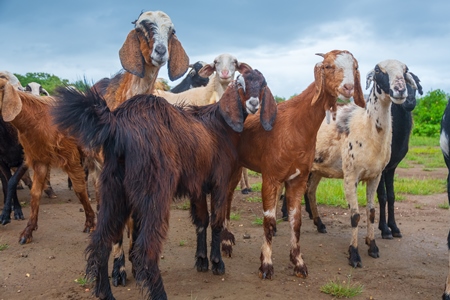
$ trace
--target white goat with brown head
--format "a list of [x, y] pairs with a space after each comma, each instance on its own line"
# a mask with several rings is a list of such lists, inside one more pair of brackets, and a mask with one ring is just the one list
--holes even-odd
[[160, 68], [168, 62], [168, 73], [170, 80], [175, 80], [181, 77], [187, 71], [189, 64], [189, 59], [175, 33], [174, 25], [168, 15], [161, 11], [149, 11], [141, 14], [138, 19], [134, 22], [135, 28], [130, 31], [119, 53], [121, 63], [125, 71], [118, 74], [110, 80], [105, 90], [101, 91], [107, 101], [109, 108], [114, 109], [127, 99], [138, 94], [148, 94], [152, 92]]
[[356, 191], [359, 181], [367, 182], [366, 188], [367, 204], [366, 208], [367, 216], [367, 232], [366, 243], [369, 247], [369, 255], [375, 258], [379, 257], [379, 250], [375, 243], [374, 232], [375, 211], [374, 198], [381, 175], [391, 156], [392, 127], [391, 108], [391, 103], [402, 104], [408, 96], [406, 85], [408, 83], [417, 90], [416, 82], [405, 64], [396, 60], [386, 60], [378, 63], [375, 67], [367, 76], [367, 88], [373, 82], [373, 87], [365, 108], [350, 104], [338, 108], [335, 120], [328, 124], [324, 121], [321, 126], [317, 135], [316, 152], [308, 184], [307, 195], [309, 199], [314, 220], [318, 218], [315, 193], [321, 178], [343, 178], [346, 199], [350, 207], [352, 232], [352, 236], [349, 248], [349, 263], [354, 267], [361, 267], [361, 260], [358, 250], [358, 227], [360, 216]]

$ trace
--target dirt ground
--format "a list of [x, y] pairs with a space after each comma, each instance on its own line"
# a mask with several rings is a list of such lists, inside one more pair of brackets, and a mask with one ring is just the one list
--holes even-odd
[[[380, 259], [369, 258], [364, 242], [366, 219], [362, 213], [359, 244], [363, 267], [354, 270], [347, 264], [347, 251], [351, 234], [349, 215], [346, 209], [319, 206], [322, 218], [328, 229], [328, 234], [319, 234], [306, 213], [302, 213], [301, 248], [309, 273], [308, 279], [295, 278], [289, 259], [289, 222], [279, 222], [277, 235], [273, 239], [273, 257], [275, 273], [273, 280], [261, 280], [258, 276], [259, 260], [263, 231], [262, 226], [253, 224], [254, 218], [262, 216], [262, 204], [250, 202], [245, 199], [261, 196], [257, 191], [245, 196], [236, 190], [233, 211], [240, 214], [240, 220], [232, 221], [232, 229], [237, 239], [232, 258], [224, 258], [227, 274], [217, 277], [210, 272], [198, 273], [194, 267], [195, 241], [195, 231], [190, 222], [189, 211], [182, 209], [182, 203], [174, 203], [171, 213], [169, 237], [166, 242], [160, 266], [166, 291], [170, 299], [334, 299], [330, 296], [320, 292], [320, 287], [330, 280], [358, 283], [364, 286], [362, 294], [351, 299], [439, 299], [443, 291], [448, 269], [448, 255], [446, 241], [449, 228], [448, 211], [437, 206], [447, 201], [446, 194], [427, 196], [407, 196], [405, 201], [396, 203], [396, 218], [403, 235], [401, 239], [383, 240], [376, 228], [377, 244], [380, 250]], [[39, 229], [33, 233], [33, 243], [22, 245], [17, 242], [20, 234], [27, 222], [13, 220], [10, 224], [0, 227], [0, 245], [7, 244], [7, 248], [0, 252], [0, 299], [93, 299], [90, 285], [82, 286], [74, 280], [83, 277], [85, 266], [84, 252], [89, 236], [83, 232], [84, 214], [74, 192], [67, 188], [67, 176], [58, 170], [52, 170], [51, 182], [58, 196], [55, 200], [42, 197], [39, 218]], [[143, 299], [142, 295], [131, 274], [131, 267], [127, 260], [128, 284], [113, 288], [115, 299]], [[398, 170], [399, 176], [406, 176], [446, 178], [447, 171], [443, 169], [427, 172], [418, 169]], [[29, 203], [29, 189], [19, 191], [19, 201]], [[29, 204], [24, 207], [25, 218], [29, 216]], [[243, 235], [250, 235], [250, 239], [244, 239]], [[252, 178], [253, 183], [261, 179]]]

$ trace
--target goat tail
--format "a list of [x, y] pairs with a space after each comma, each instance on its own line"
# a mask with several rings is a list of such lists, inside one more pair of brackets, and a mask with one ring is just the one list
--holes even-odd
[[58, 104], [53, 108], [52, 113], [53, 120], [59, 129], [66, 132], [78, 140], [79, 145], [89, 151], [98, 152], [106, 141], [113, 133], [115, 121], [115, 116], [110, 110], [105, 101], [95, 89], [90, 89], [85, 85], [85, 91], [82, 92], [72, 87], [57, 87], [56, 94], [59, 99]]

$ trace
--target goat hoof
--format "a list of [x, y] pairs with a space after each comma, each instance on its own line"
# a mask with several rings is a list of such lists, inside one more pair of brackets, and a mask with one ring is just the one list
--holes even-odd
[[15, 212], [14, 215], [14, 219], [17, 220], [23, 220], [25, 219], [23, 214], [21, 210], [20, 212]]
[[394, 231], [392, 235], [394, 235], [392, 236], [398, 238], [402, 238], [402, 234], [399, 232], [395, 233]]
[[327, 233], [326, 226], [324, 225], [322, 226], [317, 228], [318, 232], [321, 233], [325, 233], [323, 234]]
[[197, 257], [196, 266], [198, 272], [206, 272], [208, 271], [209, 263], [207, 258]]
[[122, 272], [119, 275], [112, 278], [112, 283], [116, 288], [120, 283], [120, 285], [125, 286], [126, 286], [126, 276], [127, 278], [126, 272]]
[[245, 188], [241, 190], [241, 193], [244, 194], [249, 194], [251, 191], [251, 189], [247, 188]]
[[382, 232], [381, 236], [382, 234], [382, 239], [393, 239], [393, 235], [390, 233], [384, 233]]
[[296, 277], [303, 278], [307, 278], [308, 274], [308, 271], [306, 265], [302, 265], [304, 266], [296, 266], [294, 269], [294, 273]]
[[11, 222], [11, 218], [9, 217], [0, 217], [0, 218], [2, 225], [5, 225]]
[[22, 245], [29, 243], [31, 243], [32, 239], [31, 237], [28, 238], [24, 236], [19, 239], [19, 243]]
[[259, 277], [262, 279], [267, 279], [271, 280], [273, 276], [274, 272], [273, 265], [271, 264], [262, 264], [259, 269]]
[[57, 198], [57, 196], [55, 192], [54, 192], [52, 188], [47, 188], [49, 189], [45, 189], [44, 191], [47, 196], [47, 197], [52, 199]]
[[349, 247], [348, 253], [349, 251], [349, 259], [348, 257], [349, 263], [353, 268], [362, 267], [362, 264], [360, 256], [357, 248], [356, 248], [351, 245]]
[[223, 261], [221, 259], [218, 263], [212, 262], [212, 273], [215, 275], [221, 275], [225, 274], [225, 266]]
[[367, 243], [369, 246], [368, 252], [369, 256], [373, 257], [374, 258], [379, 258], [379, 250], [375, 242], [375, 240], [369, 240], [371, 241], [366, 241], [366, 245]]

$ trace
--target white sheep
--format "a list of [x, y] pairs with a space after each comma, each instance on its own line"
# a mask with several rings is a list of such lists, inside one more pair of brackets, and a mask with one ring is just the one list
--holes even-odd
[[365, 108], [350, 104], [338, 108], [335, 119], [329, 124], [324, 120], [318, 132], [314, 162], [311, 171], [307, 192], [314, 220], [318, 217], [315, 193], [321, 178], [344, 178], [345, 196], [350, 208], [351, 216], [352, 236], [349, 248], [349, 263], [354, 267], [361, 267], [361, 260], [358, 250], [358, 225], [360, 218], [357, 195], [357, 186], [360, 181], [367, 182], [366, 188], [367, 204], [366, 208], [367, 218], [367, 232], [366, 243], [369, 247], [368, 254], [375, 258], [379, 257], [379, 251], [375, 242], [374, 233], [375, 210], [374, 199], [379, 181], [383, 170], [389, 161], [391, 154], [392, 126], [391, 111], [391, 103], [402, 104], [408, 96], [406, 83], [417, 89], [416, 83], [405, 64], [396, 60], [387, 60], [377, 64], [374, 69], [367, 75], [367, 88], [374, 83]]
[[154, 90], [154, 94], [158, 96], [163, 97], [170, 103], [173, 104], [182, 103], [196, 105], [205, 105], [217, 102], [224, 93], [228, 85], [234, 78], [235, 73], [241, 63], [233, 56], [229, 54], [221, 54], [215, 58], [213, 63], [207, 64], [199, 71], [200, 76], [205, 77], [209, 77], [209, 83], [205, 86], [193, 88], [180, 93], [173, 93], [166, 91], [158, 90]]

